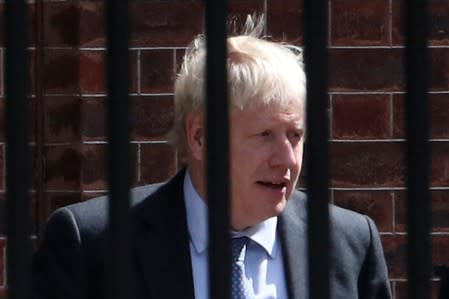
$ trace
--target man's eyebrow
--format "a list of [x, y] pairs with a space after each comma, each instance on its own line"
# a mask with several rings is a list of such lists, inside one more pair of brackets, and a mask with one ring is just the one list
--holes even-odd
[[293, 120], [292, 122], [294, 126], [298, 129], [304, 130], [305, 128], [305, 124], [303, 120]]

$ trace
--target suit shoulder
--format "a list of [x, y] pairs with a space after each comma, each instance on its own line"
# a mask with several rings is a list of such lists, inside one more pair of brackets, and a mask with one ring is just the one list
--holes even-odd
[[330, 223], [334, 239], [336, 243], [343, 243], [356, 252], [358, 251], [360, 255], [364, 255], [364, 252], [372, 245], [373, 237], [377, 237], [378, 233], [377, 229], [373, 221], [369, 216], [362, 214], [343, 208], [334, 205], [330, 205]]
[[337, 206], [333, 204], [329, 204], [329, 212], [332, 223], [350, 228], [351, 227], [358, 228], [367, 226], [368, 216], [348, 209]]
[[[352, 242], [369, 246], [370, 241], [373, 231], [377, 233], [377, 230], [373, 221], [366, 215], [331, 204], [329, 204], [329, 215], [330, 227], [336, 239], [345, 240], [349, 242]], [[306, 193], [296, 190], [292, 197], [292, 203], [300, 217], [307, 218], [307, 203], [308, 199]]]
[[[101, 234], [106, 229], [108, 218], [108, 203], [109, 197], [106, 195], [104, 196], [94, 198], [78, 203], [59, 208], [51, 215], [48, 221], [46, 230], [52, 230], [52, 227], [57, 226], [63, 222], [68, 223], [78, 231], [78, 234], [84, 237], [88, 236]], [[137, 187], [130, 190], [130, 204], [132, 208], [146, 199], [163, 185], [163, 183], [157, 183], [159, 184], [154, 184]]]

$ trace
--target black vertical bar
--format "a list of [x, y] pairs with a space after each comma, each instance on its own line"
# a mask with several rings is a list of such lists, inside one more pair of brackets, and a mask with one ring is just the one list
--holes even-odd
[[36, 144], [35, 149], [35, 159], [34, 163], [35, 171], [35, 181], [36, 191], [35, 195], [37, 214], [37, 232], [39, 237], [42, 238], [44, 225], [48, 217], [51, 210], [50, 204], [48, 199], [45, 195], [46, 184], [45, 175], [45, 128], [44, 130], [46, 116], [45, 109], [44, 84], [43, 85], [44, 77], [44, 7], [43, 0], [35, 0], [35, 15], [36, 25], [34, 29], [36, 45], [35, 56], [35, 81], [36, 95], [35, 140]]
[[328, 193], [328, 127], [327, 104], [328, 100], [327, 89], [327, 75], [328, 69], [327, 46], [328, 0], [305, 0], [304, 5], [305, 27], [304, 37], [305, 53], [305, 63], [307, 78], [307, 136], [306, 147], [307, 159], [306, 163], [307, 169], [308, 215], [309, 215], [308, 226], [309, 278], [309, 298], [316, 298], [325, 299], [329, 298], [329, 256], [328, 252], [329, 244]]
[[429, 226], [430, 220], [429, 183], [429, 155], [428, 132], [429, 128], [427, 90], [428, 67], [427, 50], [427, 4], [425, 0], [409, 0], [404, 2], [405, 8], [405, 39], [406, 43], [405, 56], [407, 94], [406, 98], [407, 124], [407, 164], [408, 168], [407, 185], [408, 203], [407, 207], [408, 237], [408, 299], [422, 298], [430, 298], [430, 276], [431, 268]]
[[107, 47], [106, 59], [107, 75], [107, 89], [108, 95], [107, 106], [109, 143], [108, 150], [108, 167], [109, 193], [110, 199], [109, 204], [110, 252], [108, 298], [134, 298], [132, 294], [130, 274], [131, 274], [131, 247], [129, 202], [130, 168], [129, 158], [130, 154], [129, 136], [130, 132], [130, 108], [128, 94], [129, 88], [129, 5], [127, 0], [105, 0]]
[[227, 0], [207, 0], [206, 5], [206, 45], [207, 49], [206, 68], [206, 117], [207, 123], [206, 127], [207, 133], [207, 195], [209, 210], [209, 240], [210, 298], [230, 298], [230, 272], [229, 205], [229, 118], [226, 59], [227, 54], [226, 33]]
[[27, 142], [28, 138], [28, 106], [27, 96], [28, 90], [28, 65], [26, 45], [27, 35], [27, 5], [25, 1], [17, 0], [10, 0], [5, 2], [5, 14], [6, 26], [5, 39], [6, 101], [6, 122], [7, 132], [6, 164], [8, 224], [7, 267], [8, 298], [15, 299], [30, 298], [30, 242], [29, 238], [30, 228], [29, 196], [28, 198], [29, 183], [28, 159], [29, 159]]

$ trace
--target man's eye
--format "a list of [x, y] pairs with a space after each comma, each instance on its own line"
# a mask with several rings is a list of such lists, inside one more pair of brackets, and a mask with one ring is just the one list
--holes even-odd
[[261, 136], [266, 137], [270, 136], [271, 134], [271, 132], [269, 131], [264, 131], [260, 133]]
[[301, 139], [303, 135], [302, 132], [298, 131], [293, 131], [288, 134], [289, 138], [296, 139]]

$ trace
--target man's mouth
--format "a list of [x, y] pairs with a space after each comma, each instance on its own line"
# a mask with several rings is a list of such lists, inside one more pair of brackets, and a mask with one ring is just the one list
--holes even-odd
[[272, 189], [281, 189], [287, 186], [287, 184], [286, 182], [268, 181], [257, 181], [258, 184]]

